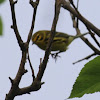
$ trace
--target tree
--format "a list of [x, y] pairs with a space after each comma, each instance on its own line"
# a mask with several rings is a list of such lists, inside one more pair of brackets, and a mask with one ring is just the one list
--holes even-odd
[[[34, 9], [33, 16], [33, 18], [31, 28], [26, 42], [23, 42], [23, 40], [18, 30], [16, 20], [15, 12], [14, 8], [17, 1], [9, 0], [11, 9], [12, 17], [12, 19], [13, 23], [11, 27], [14, 31], [15, 35], [17, 39], [18, 44], [22, 52], [22, 56], [18, 72], [15, 78], [16, 79], [9, 78], [12, 84], [11, 88], [9, 92], [6, 96], [6, 100], [13, 100], [15, 96], [24, 94], [39, 90], [40, 89], [42, 84], [44, 84], [44, 82], [41, 82], [41, 80], [44, 74], [44, 72], [46, 68], [50, 52], [50, 48], [52, 44], [52, 39], [54, 38], [57, 24], [59, 16], [60, 10], [62, 8], [66, 9], [71, 13], [72, 13], [71, 17], [72, 17], [74, 25], [74, 27], [76, 30], [77, 34], [81, 34], [78, 23], [78, 19], [79, 20], [85, 25], [91, 36], [95, 41], [98, 46], [99, 46], [99, 44], [94, 35], [95, 32], [99, 38], [100, 34], [99, 29], [95, 27], [95, 26], [82, 16], [78, 10], [75, 6], [73, 2], [73, 1], [69, 0], [71, 1], [69, 3], [64, 0], [56, 0], [55, 3], [55, 14], [51, 30], [51, 34], [50, 41], [48, 44], [47, 50], [45, 51], [45, 55], [43, 60], [42, 61], [40, 60], [39, 70], [36, 76], [34, 74], [34, 70], [31, 69], [32, 72], [33, 80], [32, 84], [24, 88], [19, 88], [19, 84], [21, 80], [22, 76], [24, 76], [24, 74], [28, 72], [27, 71], [25, 68], [25, 64], [27, 59], [27, 53], [28, 55], [28, 60], [31, 68], [33, 68], [32, 67], [29, 55], [28, 53], [29, 49], [29, 45], [32, 35], [34, 27], [35, 19], [37, 11], [38, 3], [39, 5], [39, 0], [36, 0], [36, 2], [34, 2], [30, 0], [30, 3]], [[96, 47], [92, 45], [93, 44], [86, 39], [87, 38], [82, 37], [81, 38], [94, 52], [92, 54], [85, 58], [85, 59], [95, 55], [99, 55], [100, 52], [99, 51]]]

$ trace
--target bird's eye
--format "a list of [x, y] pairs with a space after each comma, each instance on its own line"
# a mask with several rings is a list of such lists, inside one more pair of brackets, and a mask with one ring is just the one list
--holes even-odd
[[43, 37], [41, 36], [40, 35], [39, 40], [43, 40]]
[[43, 40], [43, 36], [39, 35], [37, 35], [36, 40], [37, 41], [38, 40], [39, 41]]
[[39, 34], [36, 39], [37, 40], [39, 40], [39, 36], [40, 38]]

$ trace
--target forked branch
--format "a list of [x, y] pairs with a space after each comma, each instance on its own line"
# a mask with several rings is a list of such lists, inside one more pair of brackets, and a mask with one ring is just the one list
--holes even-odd
[[[39, 5], [39, 0], [36, 1], [37, 4], [35, 8], [34, 9], [32, 23], [31, 28], [29, 33], [28, 38], [26, 43], [23, 43], [23, 40], [22, 40], [18, 31], [16, 19], [15, 12], [14, 7], [15, 9], [15, 3], [16, 5], [17, 1], [9, 0], [11, 9], [12, 17], [13, 24], [12, 27], [14, 30], [17, 40], [22, 52], [22, 56], [19, 68], [16, 76], [15, 79], [13, 79], [9, 78], [12, 84], [11, 88], [9, 92], [6, 96], [5, 100], [13, 100], [15, 97], [16, 96], [32, 92], [33, 91], [35, 91], [39, 89], [43, 83], [38, 82], [36, 81], [32, 82], [32, 84], [24, 88], [19, 88], [19, 84], [21, 80], [23, 75], [28, 71], [26, 70], [25, 69], [25, 65], [27, 58], [28, 49], [30, 40], [31, 40], [32, 34], [34, 27], [36, 14], [38, 3]], [[30, 2], [31, 6], [33, 2], [31, 1], [33, 0], [30, 0]]]

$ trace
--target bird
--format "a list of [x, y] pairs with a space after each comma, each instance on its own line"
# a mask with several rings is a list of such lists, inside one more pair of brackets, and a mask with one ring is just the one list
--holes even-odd
[[[55, 34], [52, 44], [51, 51], [58, 51], [55, 53], [51, 53], [52, 57], [56, 58], [57, 57], [59, 53], [64, 52], [68, 49], [68, 47], [71, 43], [71, 42], [77, 38], [78, 38], [87, 34], [89, 33], [85, 33], [80, 35], [75, 35], [77, 36], [70, 35], [66, 33], [60, 32], [55, 32]], [[40, 49], [45, 50], [46, 50], [47, 45], [50, 37], [51, 31], [49, 30], [40, 30], [36, 32], [35, 32], [32, 37], [32, 44], [36, 44]]]

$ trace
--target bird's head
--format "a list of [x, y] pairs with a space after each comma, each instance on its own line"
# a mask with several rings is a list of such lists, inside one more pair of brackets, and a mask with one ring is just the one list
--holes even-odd
[[32, 37], [32, 44], [37, 44], [38, 42], [42, 42], [43, 38], [43, 32], [41, 31], [37, 31], [39, 32], [34, 33]]

